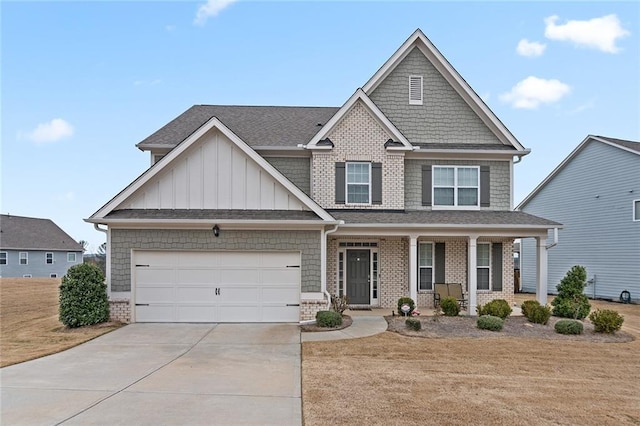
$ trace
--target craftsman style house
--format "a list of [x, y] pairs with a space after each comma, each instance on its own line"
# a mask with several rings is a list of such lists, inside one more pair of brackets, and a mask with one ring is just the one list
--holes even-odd
[[538, 299], [546, 301], [546, 242], [548, 231], [561, 224], [513, 210], [513, 163], [529, 153], [503, 125], [419, 29], [340, 108], [195, 105], [136, 146], [151, 154], [152, 166], [86, 221], [107, 226], [108, 246], [107, 271], [113, 316], [127, 321], [210, 322], [241, 321], [287, 322], [313, 319], [316, 311], [326, 309], [330, 294], [347, 295], [351, 305], [394, 308], [400, 296], [411, 296], [420, 307], [432, 306], [434, 283], [461, 283], [468, 298], [470, 314], [475, 314], [475, 306], [496, 298], [513, 299], [513, 240], [529, 236], [538, 239]]

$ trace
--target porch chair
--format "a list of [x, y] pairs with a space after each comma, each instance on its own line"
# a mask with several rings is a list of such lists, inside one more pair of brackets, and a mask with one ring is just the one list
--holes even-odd
[[458, 302], [463, 309], [467, 310], [467, 301], [464, 297], [461, 283], [451, 283], [446, 286], [448, 286], [448, 293], [450, 297], [454, 297]]
[[440, 284], [434, 284], [434, 307], [435, 307], [439, 306], [440, 302], [441, 299], [449, 296], [447, 284], [442, 283]]

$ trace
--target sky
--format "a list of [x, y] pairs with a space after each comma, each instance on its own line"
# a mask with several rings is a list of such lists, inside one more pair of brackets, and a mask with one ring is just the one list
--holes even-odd
[[171, 2], [167, 1], [57, 2], [4, 1], [0, 3], [1, 43], [1, 213], [51, 219], [76, 240], [87, 240], [92, 253], [106, 238], [84, 221], [150, 166], [149, 154], [138, 150], [135, 145], [194, 104], [340, 106], [371, 77], [415, 30], [419, 27], [522, 144], [533, 151], [515, 166], [514, 198], [516, 206], [589, 134], [640, 141], [640, 2], [429, 2], [253, 1], [213, 0]]

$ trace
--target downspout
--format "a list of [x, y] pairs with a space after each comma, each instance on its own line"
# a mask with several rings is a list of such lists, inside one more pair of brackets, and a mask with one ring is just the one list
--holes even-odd
[[545, 246], [545, 247], [547, 250], [554, 247], [558, 244], [558, 228], [554, 228], [553, 237], [554, 235], [553, 241], [552, 243]]
[[105, 264], [105, 272], [107, 284], [107, 294], [110, 300], [111, 298], [111, 292], [110, 277], [111, 273], [110, 268], [110, 254], [109, 233], [107, 229], [100, 228], [99, 224], [94, 223], [94, 229], [105, 234], [106, 243]]
[[345, 223], [342, 219], [331, 229], [323, 231], [323, 236], [321, 240], [321, 290], [323, 294], [327, 297], [327, 309], [329, 309], [331, 305], [331, 296], [327, 290], [326, 274], [327, 256], [327, 236], [332, 233], [336, 232], [339, 227]]

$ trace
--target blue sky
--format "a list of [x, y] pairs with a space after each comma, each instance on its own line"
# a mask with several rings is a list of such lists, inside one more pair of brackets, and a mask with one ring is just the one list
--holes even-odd
[[83, 221], [149, 167], [149, 156], [133, 146], [193, 104], [279, 105], [340, 106], [371, 77], [417, 27], [421, 29], [512, 132], [531, 152], [515, 169], [515, 201], [520, 202], [588, 133], [640, 141], [640, 3], [634, 2], [258, 2], [220, 0], [207, 2], [3, 2], [1, 6], [2, 162], [1, 213], [50, 218], [76, 239], [88, 240], [93, 252], [105, 237]]

